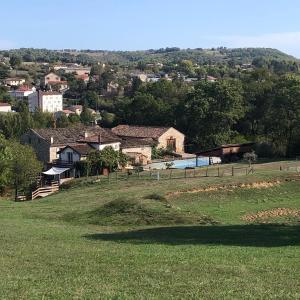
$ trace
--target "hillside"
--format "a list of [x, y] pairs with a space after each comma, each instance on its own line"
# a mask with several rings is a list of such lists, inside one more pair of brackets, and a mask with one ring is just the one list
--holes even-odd
[[181, 49], [175, 47], [171, 48], [164, 48], [156, 50], [151, 49], [142, 51], [117, 51], [95, 50], [77, 50], [69, 49], [59, 50], [37, 49], [28, 48], [15, 49], [7, 51], [0, 51], [0, 54], [7, 56], [14, 54], [21, 56], [24, 61], [55, 62], [56, 61], [70, 62], [89, 63], [101, 62], [105, 63], [109, 62], [113, 63], [117, 63], [125, 65], [139, 62], [152, 63], [176, 63], [182, 60], [191, 60], [195, 63], [202, 64], [209, 64], [224, 63], [231, 61], [236, 64], [241, 64], [252, 63], [253, 59], [262, 58], [267, 60], [290, 61], [299, 62], [296, 58], [286, 54], [278, 50], [269, 48], [240, 48], [230, 49], [222, 47], [218, 48], [204, 49], [200, 48], [194, 49]]
[[[0, 299], [299, 299], [299, 287], [300, 267], [299, 263], [300, 247], [299, 223], [300, 209], [299, 203], [300, 197], [299, 175], [294, 170], [279, 171], [279, 167], [285, 162], [255, 164], [255, 173], [251, 175], [194, 178], [153, 181], [141, 178], [106, 182], [102, 180], [92, 183], [91, 179], [80, 178], [68, 189], [46, 198], [27, 202], [0, 201], [0, 236], [1, 240], [0, 255]], [[290, 163], [294, 166], [299, 165], [296, 161]]]

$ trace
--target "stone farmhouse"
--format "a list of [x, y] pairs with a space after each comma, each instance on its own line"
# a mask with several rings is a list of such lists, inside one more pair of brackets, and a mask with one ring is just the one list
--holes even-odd
[[112, 127], [112, 132], [120, 137], [124, 138], [147, 139], [151, 139], [152, 143], [156, 143], [158, 148], [168, 149], [179, 154], [184, 153], [184, 147], [185, 135], [172, 127], [163, 127], [141, 126], [119, 125], [113, 128]]
[[151, 127], [129, 126], [132, 130], [130, 135], [128, 131], [127, 125], [121, 125], [112, 129], [102, 128], [98, 126], [84, 126], [65, 128], [31, 129], [21, 137], [21, 142], [32, 146], [37, 154], [38, 159], [45, 164], [61, 165], [72, 164], [77, 161], [84, 160], [90, 151], [95, 150], [102, 150], [109, 145], [116, 151], [121, 151], [130, 158], [131, 163], [138, 165], [145, 165], [151, 163], [152, 157], [152, 147], [157, 146], [161, 148], [171, 148], [178, 153], [184, 153], [184, 135], [172, 127]]
[[[87, 144], [88, 138], [101, 135], [101, 142], [107, 145], [120, 145], [119, 138], [114, 135], [112, 135], [108, 129], [101, 128], [98, 126], [77, 126], [79, 127], [61, 128], [53, 128], [31, 129], [27, 132], [21, 137], [21, 143], [31, 145], [35, 151], [37, 155], [38, 159], [46, 164], [51, 163], [59, 159], [59, 152], [64, 148], [68, 146], [74, 147], [74, 146]], [[115, 149], [118, 150], [118, 147]], [[90, 143], [91, 145], [94, 143]]]

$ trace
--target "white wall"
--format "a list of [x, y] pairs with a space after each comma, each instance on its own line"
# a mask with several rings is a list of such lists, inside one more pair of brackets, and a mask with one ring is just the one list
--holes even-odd
[[40, 104], [39, 106], [38, 92], [34, 93], [29, 95], [28, 98], [29, 106], [29, 110], [30, 112], [34, 112], [37, 108], [39, 108], [44, 112], [55, 112], [63, 110], [63, 102], [62, 95], [41, 95]]
[[11, 112], [11, 106], [0, 106], [0, 112]]
[[45, 112], [55, 112], [63, 110], [63, 104], [62, 95], [43, 95], [41, 100], [42, 106], [42, 111]]

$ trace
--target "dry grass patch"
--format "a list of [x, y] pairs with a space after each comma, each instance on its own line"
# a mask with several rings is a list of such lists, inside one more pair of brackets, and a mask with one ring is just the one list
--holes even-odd
[[270, 220], [287, 217], [297, 218], [296, 219], [300, 218], [300, 210], [287, 208], [276, 208], [269, 210], [261, 211], [255, 214], [248, 214], [242, 217], [242, 220], [249, 222], [254, 222], [269, 223]]
[[225, 191], [232, 191], [239, 188], [244, 189], [260, 189], [271, 188], [279, 185], [282, 182], [279, 180], [275, 180], [273, 181], [265, 181], [249, 183], [232, 184], [226, 185], [215, 186], [211, 186], [200, 188], [194, 188], [185, 190], [181, 190], [173, 192], [170, 192], [166, 194], [166, 198], [169, 198], [178, 196], [182, 194], [189, 193], [189, 194], [194, 193], [210, 192]]

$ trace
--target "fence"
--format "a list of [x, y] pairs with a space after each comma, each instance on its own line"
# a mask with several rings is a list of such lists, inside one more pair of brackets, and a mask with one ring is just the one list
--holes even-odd
[[192, 178], [211, 177], [215, 177], [236, 176], [249, 175], [254, 173], [253, 167], [245, 166], [241, 167], [204, 167], [189, 169], [185, 169], [181, 170], [177, 169], [155, 170], [143, 171], [142, 172], [138, 170], [118, 171], [111, 173], [106, 176], [96, 176], [99, 181], [115, 182], [123, 180], [155, 180], [157, 181], [162, 180], [185, 179]]
[[56, 181], [55, 183], [52, 183], [51, 185], [38, 188], [36, 190], [32, 192], [31, 196], [31, 200], [33, 200], [39, 197], [42, 197], [47, 196], [53, 193], [58, 191], [59, 189], [59, 185]]

